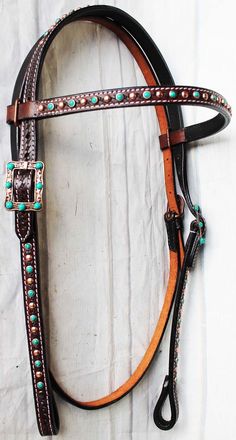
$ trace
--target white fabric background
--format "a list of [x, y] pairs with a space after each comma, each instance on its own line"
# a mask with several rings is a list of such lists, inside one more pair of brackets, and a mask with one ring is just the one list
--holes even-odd
[[[41, 157], [46, 163], [46, 210], [39, 217], [41, 228], [43, 299], [46, 305], [46, 320], [50, 342], [50, 364], [60, 383], [75, 397], [86, 400], [98, 397], [120, 385], [130, 374], [140, 360], [150, 340], [163, 299], [168, 273], [167, 244], [162, 215], [166, 204], [163, 182], [163, 166], [158, 144], [158, 131], [153, 108], [90, 113], [40, 122], [40, 141]], [[189, 280], [181, 335], [179, 379], [180, 420], [171, 432], [160, 432], [153, 423], [152, 414], [167, 369], [169, 334], [164, 338], [158, 355], [147, 375], [131, 394], [110, 408], [92, 412], [81, 411], [57, 399], [61, 423], [58, 439], [111, 440], [197, 439], [233, 440], [236, 435], [235, 335], [235, 251], [236, 243], [234, 228], [236, 222], [235, 193], [235, 121], [225, 130], [188, 151], [188, 172], [192, 197], [202, 208], [208, 224], [207, 243]], [[210, 87], [222, 93], [235, 107], [235, 13], [233, 0], [184, 0], [110, 1], [106, 3], [124, 9], [136, 18], [152, 36], [163, 54], [177, 83]], [[0, 209], [0, 287], [0, 436], [2, 440], [39, 440], [35, 418], [24, 323], [18, 239], [14, 235], [14, 215]], [[102, 88], [144, 83], [142, 76], [126, 49], [111, 33], [96, 25], [75, 23], [63, 30], [55, 40], [48, 54], [43, 71], [41, 94], [45, 97]], [[4, 201], [5, 166], [10, 157], [9, 128], [5, 123], [5, 107], [10, 101], [15, 79], [24, 58], [38, 37], [61, 15], [74, 7], [87, 5], [87, 1], [0, 0], [0, 42], [1, 46], [0, 97], [1, 132], [0, 143], [1, 200]], [[184, 111], [186, 124], [211, 115], [210, 111], [189, 108]], [[186, 216], [186, 234], [190, 218]]]

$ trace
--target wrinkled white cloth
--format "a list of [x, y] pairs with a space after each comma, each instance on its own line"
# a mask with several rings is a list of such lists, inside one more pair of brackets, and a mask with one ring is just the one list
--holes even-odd
[[[163, 217], [166, 207], [162, 157], [158, 141], [159, 132], [153, 108], [101, 111], [39, 122], [39, 152], [46, 165], [45, 210], [38, 215], [40, 228], [42, 283], [42, 297], [45, 304], [45, 318], [50, 347], [50, 365], [59, 382], [75, 397], [84, 400], [94, 399], [122, 384], [141, 359], [152, 335], [162, 303], [168, 276], [168, 251]], [[235, 270], [234, 251], [236, 247], [234, 228], [236, 221], [235, 195], [235, 122], [227, 130], [188, 149], [188, 176], [193, 201], [200, 204], [208, 225], [207, 243], [188, 282], [181, 335], [178, 381], [180, 408], [179, 423], [167, 434], [158, 430], [153, 422], [152, 414], [168, 365], [169, 330], [164, 338], [157, 357], [148, 373], [131, 394], [110, 408], [90, 412], [77, 409], [57, 399], [61, 428], [58, 439], [73, 440], [80, 438], [84, 440], [150, 440], [166, 438], [170, 440], [234, 439], [236, 434], [235, 409], [235, 305]], [[166, 59], [177, 84], [206, 86], [222, 93], [233, 105], [235, 101], [235, 59], [234, 55], [235, 27], [232, 1], [207, 0], [203, 2], [182, 0], [179, 4], [170, 0], [138, 2], [134, 0], [119, 0], [106, 2], [124, 9], [136, 18], [152, 36]], [[1, 208], [0, 213], [0, 335], [0, 440], [35, 440], [40, 438], [37, 429], [34, 407], [24, 321], [20, 266], [19, 244], [14, 232], [14, 215]], [[108, 31], [96, 25], [72, 23], [57, 36], [46, 58], [41, 84], [41, 96], [47, 97], [76, 92], [127, 85], [144, 84], [142, 76], [127, 49]], [[72, 8], [87, 5], [86, 1], [0, 0], [0, 41], [1, 47], [0, 94], [1, 135], [0, 140], [0, 188], [4, 187], [5, 166], [10, 157], [9, 128], [5, 123], [5, 107], [10, 101], [16, 76], [26, 55], [37, 39], [56, 19]], [[183, 110], [188, 124], [211, 116], [211, 112], [189, 108]], [[187, 215], [185, 221], [186, 235], [191, 217]]]

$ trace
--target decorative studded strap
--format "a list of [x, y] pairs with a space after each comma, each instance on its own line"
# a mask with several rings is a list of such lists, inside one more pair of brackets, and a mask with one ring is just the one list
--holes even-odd
[[[56, 434], [60, 426], [52, 388], [62, 397], [70, 403], [84, 409], [94, 409], [103, 407], [115, 402], [132, 390], [146, 372], [157, 350], [167, 324], [173, 302], [174, 306], [170, 346], [169, 371], [154, 413], [154, 422], [162, 429], [170, 429], [176, 422], [178, 415], [178, 406], [176, 382], [177, 353], [181, 310], [183, 302], [183, 295], [187, 272], [193, 266], [199, 245], [205, 243], [205, 223], [198, 205], [193, 205], [188, 190], [184, 145], [188, 142], [208, 136], [224, 128], [230, 122], [231, 110], [224, 97], [210, 90], [193, 87], [175, 86], [170, 72], [157, 47], [143, 28], [130, 16], [117, 8], [106, 6], [92, 6], [72, 11], [61, 18], [39, 39], [26, 58], [19, 73], [13, 94], [12, 103], [7, 110], [7, 122], [11, 124], [12, 161], [7, 164], [6, 197], [6, 209], [15, 211], [16, 219], [16, 232], [20, 240], [24, 299], [26, 323], [36, 414], [40, 435]], [[169, 280], [163, 306], [150, 344], [140, 363], [127, 381], [111, 394], [90, 402], [82, 402], [71, 397], [61, 388], [48, 368], [41, 304], [39, 264], [39, 251], [37, 235], [37, 211], [42, 209], [42, 197], [44, 164], [37, 160], [38, 149], [36, 127], [38, 119], [101, 109], [138, 106], [154, 105], [160, 128], [160, 146], [163, 152], [163, 160], [168, 208], [164, 217], [168, 236], [170, 263]], [[62, 27], [71, 22], [84, 20], [102, 24], [116, 34], [126, 45], [137, 62], [147, 83], [146, 87], [119, 88], [40, 100], [37, 96], [38, 86], [43, 61], [50, 44]], [[207, 106], [217, 111], [218, 115], [209, 121], [184, 128], [180, 104]], [[184, 247], [182, 236], [184, 203], [182, 198], [176, 194], [175, 186], [174, 163], [183, 196], [191, 212], [195, 218], [192, 222], [188, 239]], [[162, 416], [162, 408], [166, 397], [170, 397], [171, 419], [166, 421]]]

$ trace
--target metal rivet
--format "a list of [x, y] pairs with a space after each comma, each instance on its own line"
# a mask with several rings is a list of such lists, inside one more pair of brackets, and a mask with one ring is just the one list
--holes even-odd
[[136, 96], [136, 93], [132, 92], [130, 93], [129, 94], [129, 99], [131, 100], [135, 100]]
[[44, 105], [42, 104], [40, 104], [38, 108], [38, 109], [41, 113], [44, 109]]
[[34, 282], [33, 278], [27, 278], [26, 282], [28, 285], [32, 285]]
[[104, 102], [108, 103], [110, 100], [111, 99], [109, 95], [105, 95], [103, 99], [104, 101]]
[[163, 96], [163, 92], [161, 91], [157, 91], [156, 94], [157, 98], [162, 98]]
[[80, 104], [83, 105], [85, 105], [87, 103], [87, 99], [85, 98], [81, 98], [80, 100]]
[[36, 357], [40, 355], [40, 350], [33, 350], [33, 355]]
[[188, 98], [189, 95], [188, 91], [182, 91], [181, 95], [184, 99]]
[[36, 307], [36, 304], [32, 302], [30, 303], [29, 304], [29, 309], [32, 310]]
[[61, 100], [58, 104], [59, 109], [63, 109], [65, 105], [66, 104], [62, 101]]

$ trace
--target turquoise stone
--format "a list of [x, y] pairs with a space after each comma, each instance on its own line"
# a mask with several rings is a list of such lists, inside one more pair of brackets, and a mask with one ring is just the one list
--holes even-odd
[[122, 93], [117, 93], [116, 96], [116, 100], [120, 102], [124, 100], [124, 94]]
[[8, 189], [10, 189], [12, 187], [12, 183], [8, 181], [5, 183], [5, 187]]
[[13, 202], [9, 201], [7, 201], [5, 205], [7, 209], [12, 209], [13, 207]]
[[206, 239], [203, 237], [201, 237], [200, 240], [200, 245], [204, 245], [206, 243]]
[[47, 104], [47, 109], [50, 111], [54, 110], [54, 103], [51, 102]]
[[35, 291], [31, 289], [28, 291], [28, 296], [29, 298], [33, 298], [35, 295]]
[[172, 90], [170, 91], [169, 92], [169, 97], [172, 98], [176, 98], [177, 94], [176, 91]]
[[194, 206], [194, 210], [198, 212], [200, 209], [199, 205], [195, 204]]
[[29, 243], [26, 243], [24, 246], [26, 250], [30, 250], [32, 247], [33, 246]]
[[43, 205], [39, 202], [35, 202], [33, 206], [34, 206], [34, 209], [39, 210], [42, 206]]
[[38, 170], [43, 168], [43, 163], [39, 161], [37, 162], [36, 162], [35, 167], [37, 170], [38, 168]]
[[72, 99], [68, 101], [68, 106], [71, 108], [75, 107], [76, 103], [74, 99]]
[[9, 170], [13, 170], [15, 167], [14, 163], [11, 162], [7, 164], [7, 169]]
[[40, 360], [36, 360], [35, 363], [35, 367], [40, 368], [42, 364]]
[[43, 184], [40, 182], [39, 181], [36, 185], [36, 188], [40, 190], [41, 189], [43, 188]]
[[26, 272], [30, 274], [31, 273], [33, 272], [33, 267], [30, 265], [26, 267]]
[[44, 383], [42, 382], [38, 382], [37, 384], [37, 388], [41, 390], [42, 389], [44, 388]]
[[217, 96], [213, 94], [211, 96], [211, 100], [215, 102], [217, 101]]
[[37, 316], [35, 315], [30, 315], [30, 320], [33, 324], [34, 323], [37, 321]]
[[199, 227], [202, 228], [203, 228], [203, 222], [200, 221], [199, 223]]
[[26, 207], [27, 206], [23, 203], [20, 203], [18, 206], [19, 211], [25, 211]]
[[200, 93], [198, 91], [194, 91], [193, 93], [193, 97], [197, 99], [200, 98]]
[[143, 94], [143, 98], [146, 99], [150, 99], [151, 97], [151, 92], [149, 91], [144, 91]]
[[35, 338], [32, 340], [32, 344], [35, 346], [38, 346], [39, 344], [39, 339]]
[[91, 101], [94, 105], [95, 104], [98, 102], [98, 97], [97, 96], [93, 96], [91, 99]]

